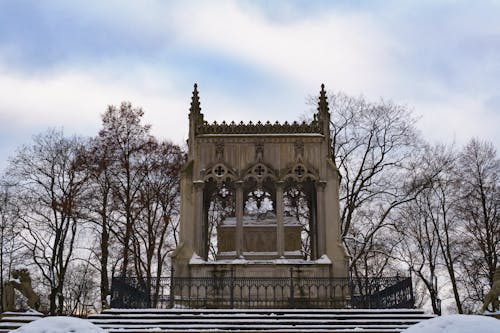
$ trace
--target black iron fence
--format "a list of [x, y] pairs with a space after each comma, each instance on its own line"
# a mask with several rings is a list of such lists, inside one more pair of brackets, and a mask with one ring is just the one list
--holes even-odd
[[163, 277], [159, 279], [153, 278], [149, 280], [135, 277], [116, 277], [112, 278], [111, 301], [111, 306], [117, 308], [268, 308], [414, 308], [414, 302], [411, 277], [349, 278], [302, 277], [295, 271], [291, 269], [289, 277], [272, 278], [248, 277], [235, 276], [234, 271], [230, 270], [229, 274], [222, 276], [198, 277]]

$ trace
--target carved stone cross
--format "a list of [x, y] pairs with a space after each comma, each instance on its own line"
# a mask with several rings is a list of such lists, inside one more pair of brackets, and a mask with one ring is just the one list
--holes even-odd
[[220, 177], [225, 174], [225, 169], [221, 166], [219, 165], [214, 171], [214, 172], [216, 175], [216, 176]]
[[300, 165], [295, 168], [295, 173], [298, 177], [302, 177], [305, 173], [305, 169]]

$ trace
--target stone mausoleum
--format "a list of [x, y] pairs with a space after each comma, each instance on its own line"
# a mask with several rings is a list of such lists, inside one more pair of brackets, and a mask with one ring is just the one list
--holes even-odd
[[199, 95], [195, 84], [192, 98], [189, 116], [188, 160], [181, 177], [181, 208], [180, 243], [172, 257], [175, 276], [190, 278], [195, 277], [210, 277], [230, 270], [239, 277], [287, 277], [291, 268], [299, 270], [304, 277], [348, 277], [348, 258], [340, 236], [339, 203], [339, 173], [331, 156], [330, 123], [329, 107], [323, 84], [320, 93], [317, 110], [311, 122], [275, 123], [266, 122], [246, 123], [208, 123], [201, 111]]

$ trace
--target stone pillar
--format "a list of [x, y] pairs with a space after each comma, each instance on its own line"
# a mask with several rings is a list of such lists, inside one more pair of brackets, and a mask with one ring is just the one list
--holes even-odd
[[284, 211], [283, 190], [284, 184], [281, 180], [275, 183], [276, 189], [276, 206], [277, 228], [277, 233], [276, 231], [277, 239], [276, 245], [277, 247], [277, 253], [279, 258], [284, 257], [285, 247], [285, 241], [284, 236], [285, 238], [284, 225]]
[[203, 199], [204, 181], [194, 181], [193, 183], [194, 187], [195, 195], [194, 194], [195, 202], [194, 206], [196, 210], [194, 215], [195, 217], [194, 226], [193, 243], [196, 254], [206, 259], [207, 254], [206, 245], [206, 228], [204, 224], [204, 204]]
[[309, 219], [310, 237], [311, 257], [312, 261], [318, 259], [318, 243], [317, 245], [318, 234], [317, 209], [316, 211], [317, 203], [317, 194], [314, 185], [311, 190], [307, 192], [308, 198]]
[[326, 230], [325, 201], [325, 191], [326, 181], [317, 181], [316, 184], [316, 190], [317, 194], [316, 196], [317, 222], [316, 226], [317, 230], [317, 248], [318, 254], [317, 252], [318, 257], [319, 257], [326, 253]]
[[243, 257], [243, 212], [244, 208], [243, 195], [243, 181], [235, 181], [236, 195], [236, 203], [235, 201], [236, 207], [235, 211], [236, 217], [236, 226], [235, 241], [235, 245], [236, 257], [239, 258]]

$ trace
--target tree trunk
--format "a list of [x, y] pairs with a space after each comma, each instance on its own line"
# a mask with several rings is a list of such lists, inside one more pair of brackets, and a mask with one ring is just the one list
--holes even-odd
[[101, 245], [100, 243], [101, 251], [101, 256], [100, 260], [101, 268], [101, 279], [100, 283], [101, 303], [102, 308], [106, 308], [110, 306], [110, 304], [108, 304], [107, 297], [109, 293], [109, 283], [108, 272], [107, 265], [108, 267], [109, 247], [109, 233], [107, 229], [107, 223], [103, 221], [103, 226], [101, 236]]

